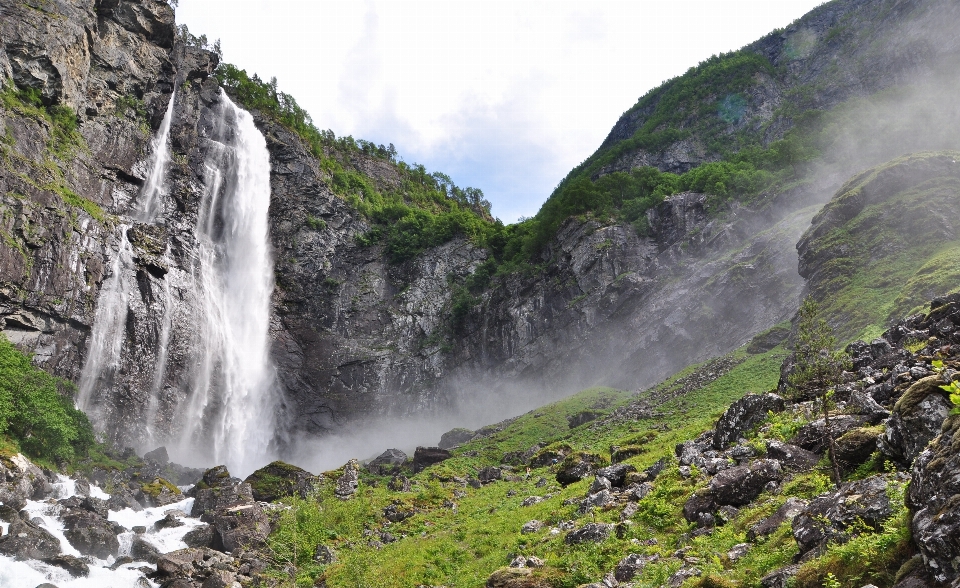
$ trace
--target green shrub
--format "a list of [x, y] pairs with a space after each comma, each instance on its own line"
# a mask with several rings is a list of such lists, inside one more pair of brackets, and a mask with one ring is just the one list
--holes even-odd
[[85, 414], [74, 407], [72, 396], [75, 389], [71, 383], [53, 376], [33, 366], [28, 357], [19, 351], [4, 337], [0, 336], [0, 434], [6, 434], [19, 444], [22, 451], [31, 457], [61, 461], [69, 460], [78, 455], [85, 455], [95, 442], [92, 427]]

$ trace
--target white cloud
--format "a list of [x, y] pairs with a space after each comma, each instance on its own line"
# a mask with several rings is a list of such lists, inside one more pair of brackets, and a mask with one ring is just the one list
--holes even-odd
[[563, 176], [596, 149], [618, 117], [645, 92], [713, 54], [737, 49], [778, 27], [785, 26], [818, 4], [818, 0], [653, 0], [577, 2], [567, 1], [423, 1], [373, 0], [365, 2], [314, 0], [180, 0], [176, 16], [195, 33], [221, 39], [226, 60], [266, 79], [276, 75], [281, 89], [295, 96], [319, 127], [381, 143], [394, 143], [404, 158], [450, 174], [457, 183], [481, 188], [494, 204], [494, 212], [506, 221], [533, 214]]

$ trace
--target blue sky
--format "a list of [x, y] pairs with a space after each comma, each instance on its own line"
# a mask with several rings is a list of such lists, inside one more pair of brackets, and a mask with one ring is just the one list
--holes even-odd
[[221, 40], [225, 60], [267, 79], [277, 76], [281, 90], [293, 95], [321, 128], [383, 144], [394, 143], [403, 159], [449, 174], [458, 185], [480, 188], [493, 204], [493, 213], [507, 223], [534, 214], [567, 172], [595, 151], [619, 116], [644, 93], [712, 55], [742, 47], [774, 29], [786, 26], [822, 2], [815, 0], [761, 0], [505, 1], [180, 0], [176, 18], [194, 33]]

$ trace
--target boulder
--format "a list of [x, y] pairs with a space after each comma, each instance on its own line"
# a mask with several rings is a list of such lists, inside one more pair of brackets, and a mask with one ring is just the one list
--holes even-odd
[[133, 539], [131, 544], [130, 557], [135, 561], [145, 561], [149, 563], [155, 563], [160, 556], [160, 551], [151, 543], [138, 534]]
[[143, 459], [145, 461], [154, 463], [160, 466], [163, 466], [169, 463], [169, 459], [166, 447], [162, 446], [144, 454]]
[[139, 503], [127, 487], [122, 487], [114, 491], [106, 502], [107, 506], [109, 510], [118, 511], [123, 510], [128, 508], [136, 512], [142, 511], [144, 506]]
[[835, 444], [835, 455], [841, 469], [845, 472], [851, 471], [868, 460], [877, 449], [878, 439], [883, 431], [883, 427], [861, 427], [851, 430], [839, 437]]
[[551, 449], [545, 449], [540, 451], [534, 455], [529, 464], [533, 468], [540, 468], [560, 463], [565, 459], [569, 452], [569, 448], [553, 448]]
[[214, 547], [227, 553], [232, 552], [238, 548], [253, 549], [264, 546], [270, 531], [269, 519], [261, 507], [255, 503], [218, 510], [212, 519], [212, 524], [215, 530], [214, 541]]
[[610, 535], [614, 528], [614, 524], [600, 523], [588, 523], [579, 529], [571, 531], [565, 536], [565, 544], [572, 545], [581, 543], [592, 542], [597, 543], [605, 541]]
[[253, 497], [256, 501], [273, 502], [286, 496], [298, 496], [305, 499], [313, 492], [318, 482], [318, 478], [309, 472], [296, 466], [280, 461], [275, 461], [251, 473], [244, 481], [251, 486]]
[[801, 566], [796, 564], [783, 567], [772, 572], [763, 577], [760, 582], [763, 588], [789, 588], [792, 579], [798, 572]]
[[0, 554], [6, 555], [19, 560], [32, 559], [48, 559], [59, 555], [61, 551], [61, 541], [44, 529], [31, 522], [19, 518], [10, 523], [7, 533], [0, 538]]
[[388, 449], [372, 460], [365, 466], [369, 472], [378, 475], [390, 475], [399, 472], [408, 459], [407, 454], [399, 449]]
[[106, 519], [92, 512], [84, 510], [73, 510], [63, 517], [64, 529], [64, 535], [73, 547], [77, 549], [82, 555], [90, 555], [100, 559], [106, 559], [111, 556], [117, 556], [119, 549], [119, 541], [117, 537], [117, 529]]
[[213, 546], [215, 531], [214, 527], [208, 523], [195, 528], [184, 535], [183, 540], [188, 547], [195, 548], [209, 548]]
[[629, 582], [649, 564], [659, 561], [659, 555], [655, 554], [648, 556], [633, 554], [629, 554], [618, 562], [614, 570], [614, 576], [617, 581], [622, 582]]
[[480, 470], [477, 474], [477, 479], [483, 484], [487, 484], [502, 479], [503, 473], [501, 469], [497, 467], [492, 466], [490, 467], [486, 467]]
[[902, 466], [908, 467], [933, 438], [939, 434], [943, 423], [953, 406], [949, 399], [949, 394], [940, 387], [945, 384], [938, 376], [930, 376], [913, 383], [896, 403], [886, 424], [886, 428], [879, 441], [879, 448], [883, 454]]
[[322, 544], [318, 544], [315, 549], [314, 561], [322, 565], [327, 565], [338, 562], [338, 558], [336, 552], [329, 546]]
[[412, 508], [406, 508], [401, 505], [395, 504], [391, 504], [383, 509], [383, 516], [388, 520], [395, 523], [400, 522], [415, 515], [416, 514], [416, 510]]
[[779, 462], [771, 459], [754, 460], [750, 465], [738, 466], [720, 471], [711, 480], [709, 487], [709, 493], [718, 505], [725, 505], [742, 506], [748, 504], [758, 496], [769, 482], [780, 482], [783, 478], [783, 471]]
[[28, 499], [41, 499], [53, 490], [42, 470], [21, 454], [17, 454], [9, 458], [0, 459], [0, 503], [19, 511], [25, 507]]
[[[819, 419], [801, 427], [788, 443], [816, 453], [822, 454], [826, 450], [829, 440], [825, 419]], [[838, 414], [830, 416], [830, 432], [834, 440], [847, 432], [864, 424], [866, 420], [862, 415], [842, 415]]]
[[759, 538], [765, 537], [773, 533], [785, 522], [791, 521], [807, 507], [807, 501], [795, 497], [791, 497], [772, 515], [762, 520], [748, 529], [746, 536], [748, 541], [754, 541]]
[[485, 584], [486, 588], [549, 588], [550, 584], [544, 580], [532, 576], [531, 569], [526, 567], [520, 568], [505, 567], [495, 571], [488, 578]]
[[795, 471], [808, 471], [812, 469], [816, 466], [820, 459], [818, 455], [794, 445], [789, 444], [774, 440], [769, 440], [767, 443], [767, 457], [778, 461], [787, 469]]
[[448, 450], [437, 447], [417, 447], [413, 459], [413, 470], [415, 473], [423, 470], [427, 467], [449, 459], [452, 455]]
[[887, 492], [888, 482], [884, 476], [874, 476], [866, 479], [845, 483], [838, 490], [815, 497], [793, 520], [792, 531], [802, 555], [814, 549], [818, 554], [825, 548], [828, 542], [843, 543], [850, 539], [849, 528], [864, 524], [878, 530], [881, 525], [893, 512]]
[[576, 482], [592, 474], [593, 472], [604, 464], [604, 460], [600, 455], [588, 452], [580, 451], [567, 456], [561, 465], [556, 475], [556, 479], [560, 484], [565, 486]]
[[589, 495], [580, 502], [579, 509], [580, 514], [588, 512], [594, 508], [603, 507], [615, 501], [614, 497], [609, 490], [605, 489]]
[[885, 409], [874, 399], [872, 395], [864, 391], [855, 390], [851, 394], [850, 399], [847, 404], [847, 411], [866, 417], [866, 422], [872, 425], [878, 424], [890, 416], [890, 412]]
[[45, 563], [58, 567], [67, 571], [73, 577], [89, 577], [90, 568], [84, 560], [73, 556], [65, 555], [58, 555], [53, 557], [42, 560]]
[[702, 571], [696, 567], [688, 566], [684, 566], [668, 578], [666, 585], [670, 588], [679, 588], [688, 580], [702, 575]]
[[337, 479], [334, 494], [342, 500], [350, 499], [357, 491], [359, 484], [359, 464], [357, 460], [351, 458], [343, 469], [343, 474]]
[[907, 496], [907, 504], [914, 513], [911, 525], [913, 539], [924, 559], [927, 568], [938, 584], [956, 582], [960, 575], [957, 564], [960, 559], [960, 449], [960, 415], [952, 415], [944, 422], [942, 433], [915, 460], [912, 470], [912, 477]]
[[749, 394], [733, 403], [718, 420], [712, 442], [714, 449], [723, 450], [736, 441], [747, 432], [765, 420], [770, 412], [782, 412], [785, 408], [785, 400], [777, 394], [767, 393], [769, 394]]
[[568, 424], [571, 429], [578, 427], [589, 422], [591, 422], [599, 418], [604, 413], [592, 410], [585, 410], [568, 417]]
[[184, 499], [182, 492], [172, 483], [160, 477], [155, 477], [152, 482], [140, 485], [140, 487], [148, 506], [164, 506], [178, 502]]
[[531, 520], [524, 524], [521, 528], [521, 534], [529, 534], [538, 532], [544, 527], [544, 523], [538, 520]]
[[448, 450], [467, 442], [473, 438], [477, 434], [473, 431], [465, 428], [455, 428], [442, 435], [437, 447]]
[[625, 485], [626, 477], [628, 473], [637, 471], [633, 465], [618, 463], [606, 467], [600, 468], [595, 471], [595, 475], [607, 479], [613, 487], [621, 488]]

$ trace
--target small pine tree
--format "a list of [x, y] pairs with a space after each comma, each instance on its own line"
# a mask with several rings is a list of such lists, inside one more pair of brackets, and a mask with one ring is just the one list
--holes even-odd
[[828, 452], [833, 474], [834, 481], [838, 486], [841, 480], [836, 455], [835, 440], [831, 431], [830, 414], [832, 403], [833, 389], [840, 381], [843, 371], [850, 368], [850, 360], [846, 354], [836, 349], [837, 342], [831, 328], [822, 317], [819, 305], [810, 296], [803, 301], [798, 314], [798, 327], [794, 349], [794, 368], [787, 381], [789, 385], [794, 391], [794, 399], [813, 398], [820, 402], [824, 416], [826, 432], [828, 439]]

